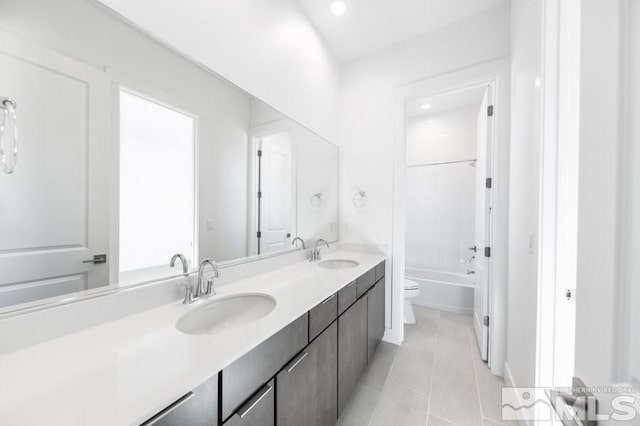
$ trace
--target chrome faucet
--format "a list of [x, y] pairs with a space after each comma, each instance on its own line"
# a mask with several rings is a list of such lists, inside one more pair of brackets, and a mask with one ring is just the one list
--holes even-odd
[[320, 252], [320, 248], [317, 246], [321, 243], [324, 243], [328, 249], [330, 247], [329, 243], [325, 240], [321, 238], [322, 239], [318, 239], [314, 245], [313, 249], [310, 256], [310, 262], [317, 261], [321, 260]]
[[[216, 262], [209, 259], [205, 259], [199, 264], [198, 274], [197, 285], [195, 293], [196, 298], [206, 295], [216, 294], [213, 288], [213, 278], [220, 278], [220, 271], [218, 266]], [[203, 279], [204, 272], [207, 265], [211, 266], [214, 273], [213, 277], [207, 280], [206, 286]]]
[[180, 260], [182, 264], [182, 268], [183, 274], [187, 274], [188, 272], [188, 264], [187, 260], [183, 254], [178, 253], [173, 255], [170, 261], [170, 267], [175, 267], [175, 264], [176, 260]]
[[[216, 262], [209, 259], [205, 259], [200, 264], [198, 270], [198, 274], [195, 291], [191, 285], [184, 283], [180, 284], [185, 287], [186, 291], [184, 299], [182, 303], [185, 304], [190, 304], [204, 296], [210, 295], [214, 295], [215, 291], [213, 287], [213, 279], [220, 277], [220, 271]], [[205, 269], [208, 264], [214, 272], [213, 277], [209, 278], [205, 283], [203, 279]]]
[[293, 247], [298, 240], [301, 244], [304, 251], [306, 248], [304, 240], [301, 237], [297, 236], [292, 240], [291, 244]]

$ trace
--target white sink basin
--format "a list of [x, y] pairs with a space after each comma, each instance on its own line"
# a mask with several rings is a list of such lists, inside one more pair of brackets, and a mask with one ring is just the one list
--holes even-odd
[[271, 312], [277, 306], [274, 297], [262, 294], [240, 294], [216, 299], [201, 305], [190, 310], [179, 318], [176, 324], [178, 330], [186, 334], [213, 334], [228, 328], [257, 321]]
[[323, 268], [330, 269], [346, 269], [353, 268], [359, 266], [358, 262], [352, 260], [340, 259], [332, 259], [328, 260], [322, 261], [317, 265]]

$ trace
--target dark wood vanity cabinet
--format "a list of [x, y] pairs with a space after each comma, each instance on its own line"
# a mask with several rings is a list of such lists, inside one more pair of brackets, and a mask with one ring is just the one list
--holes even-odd
[[337, 324], [335, 321], [327, 328], [300, 354], [279, 372], [276, 379], [277, 393], [276, 409], [278, 426], [320, 426], [333, 425], [337, 419], [338, 337]]
[[342, 412], [356, 388], [361, 376], [365, 369], [367, 364], [367, 349], [368, 345], [367, 324], [368, 294], [361, 298], [341, 315], [338, 320], [338, 408], [339, 414]]
[[216, 375], [163, 410], [152, 418], [143, 423], [143, 426], [212, 426], [217, 425], [218, 417], [218, 375]]
[[351, 398], [368, 363], [383, 337], [385, 324], [385, 263], [381, 262], [341, 289], [224, 369], [220, 373], [149, 420], [143, 425], [168, 426], [321, 426], [333, 425]]
[[368, 346], [367, 353], [368, 360], [372, 359], [373, 354], [382, 340], [385, 329], [385, 283], [384, 279], [380, 279], [368, 292], [368, 313], [367, 317], [368, 325], [367, 329], [368, 339]]
[[308, 314], [306, 313], [290, 324], [227, 367], [221, 373], [221, 421], [225, 420], [230, 416], [252, 395], [262, 386], [275, 376], [277, 372], [308, 344]]

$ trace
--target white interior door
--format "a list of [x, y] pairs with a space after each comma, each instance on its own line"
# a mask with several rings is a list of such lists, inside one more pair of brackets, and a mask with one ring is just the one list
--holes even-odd
[[491, 87], [488, 85], [481, 105], [477, 120], [476, 173], [475, 188], [476, 205], [475, 226], [475, 245], [476, 249], [475, 260], [474, 319], [474, 328], [483, 361], [488, 359], [489, 325], [489, 285], [490, 273], [488, 252], [490, 248], [490, 224], [491, 204], [490, 190], [487, 184], [487, 179], [491, 177], [490, 145], [492, 137], [492, 118], [488, 113], [491, 102]]
[[107, 264], [89, 262], [97, 255], [108, 254], [108, 213], [110, 148], [109, 131], [110, 95], [108, 78], [104, 73], [3, 33], [0, 37], [0, 95], [14, 99], [17, 104], [19, 150], [17, 166], [13, 174], [0, 174], [0, 307], [110, 284]]
[[259, 165], [259, 201], [258, 206], [259, 228], [258, 249], [259, 254], [285, 250], [289, 248], [291, 236], [295, 233], [295, 208], [293, 191], [294, 187], [293, 176], [293, 148], [291, 130], [284, 131], [264, 136], [259, 140], [259, 147], [261, 154]]

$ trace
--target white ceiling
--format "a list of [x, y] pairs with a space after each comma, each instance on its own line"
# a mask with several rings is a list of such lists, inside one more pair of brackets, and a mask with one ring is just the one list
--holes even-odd
[[[419, 116], [437, 114], [446, 111], [461, 107], [481, 104], [486, 88], [485, 86], [478, 86], [469, 88], [413, 100], [407, 103], [407, 116], [411, 118]], [[421, 107], [425, 104], [429, 104], [432, 106], [427, 109]]]
[[471, 16], [501, 3], [506, 0], [343, 0], [348, 8], [343, 16], [334, 16], [330, 11], [330, 7], [334, 0], [296, 0], [321, 34], [335, 55], [342, 61], [347, 61], [402, 41], [408, 40], [440, 27]]

